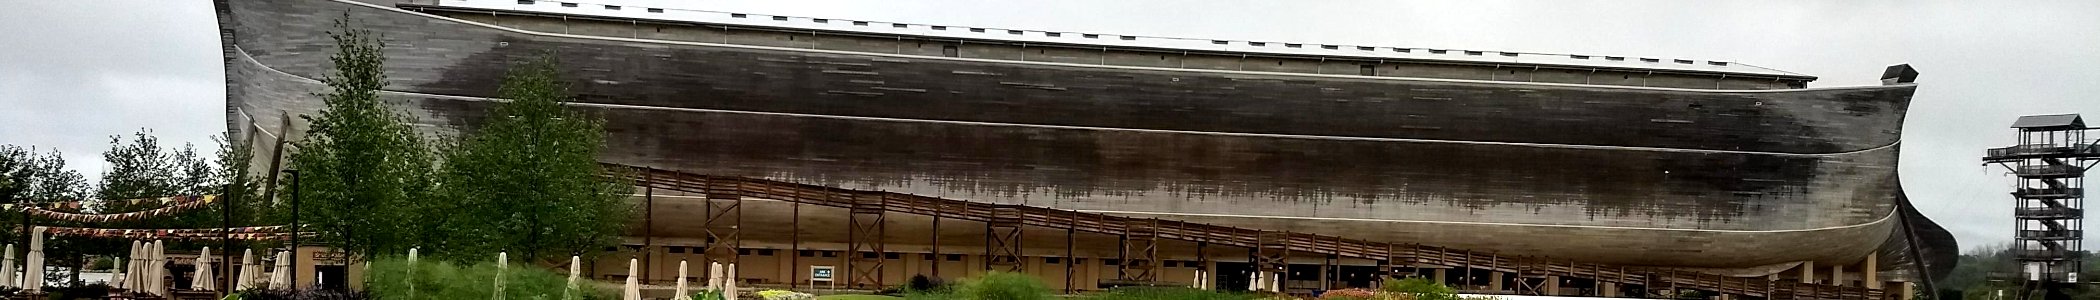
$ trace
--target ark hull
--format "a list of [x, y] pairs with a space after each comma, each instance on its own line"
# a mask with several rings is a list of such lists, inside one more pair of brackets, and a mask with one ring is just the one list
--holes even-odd
[[[225, 24], [235, 29], [228, 53], [229, 119], [236, 131], [276, 130], [284, 115], [313, 114], [321, 105], [315, 96], [332, 47], [321, 26], [345, 13], [387, 37], [392, 101], [441, 134], [469, 130], [481, 120], [507, 62], [555, 52], [580, 95], [578, 106], [607, 119], [606, 161], [709, 174], [743, 176], [986, 202], [1033, 205], [1611, 263], [1711, 268], [1748, 268], [1803, 261], [1849, 265], [1882, 248], [1898, 224], [1897, 148], [1902, 118], [1914, 86], [1737, 91], [1173, 69], [877, 54], [529, 33], [379, 7], [331, 1], [233, 1]], [[787, 219], [776, 205], [757, 204], [747, 236], [782, 236]], [[844, 214], [803, 215], [810, 222], [837, 222]], [[809, 230], [811, 241], [843, 242], [844, 238]], [[658, 235], [691, 229], [670, 221]]]

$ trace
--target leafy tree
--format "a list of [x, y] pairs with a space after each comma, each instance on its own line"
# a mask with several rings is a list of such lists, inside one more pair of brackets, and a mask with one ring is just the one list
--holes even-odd
[[485, 259], [487, 254], [502, 251], [517, 253], [528, 261], [585, 252], [612, 244], [635, 209], [623, 199], [632, 190], [626, 185], [603, 178], [596, 157], [603, 140], [602, 120], [570, 110], [563, 105], [571, 100], [551, 58], [542, 57], [513, 66], [498, 92], [510, 101], [492, 108], [489, 119], [449, 151], [442, 172], [444, 198], [456, 202], [432, 204], [423, 220], [445, 220], [441, 255], [460, 255], [459, 259]]
[[[65, 169], [65, 160], [55, 151], [43, 155], [11, 145], [0, 145], [0, 200], [17, 203], [29, 202], [73, 201], [88, 198], [90, 188], [82, 175], [75, 171]], [[13, 214], [20, 217], [12, 218], [7, 223], [10, 240], [21, 246], [27, 246], [27, 237], [12, 229], [19, 228], [22, 220], [27, 218], [27, 214]], [[65, 257], [52, 256], [53, 265], [65, 265]], [[43, 226], [68, 224], [37, 221], [37, 225]], [[65, 272], [46, 277], [51, 279], [64, 278]], [[56, 245], [47, 244], [48, 249]]]
[[386, 107], [376, 93], [387, 84], [383, 72], [382, 42], [369, 30], [356, 28], [346, 15], [335, 23], [336, 29], [328, 33], [338, 46], [331, 58], [335, 72], [323, 79], [330, 89], [317, 95], [323, 99], [324, 109], [308, 120], [310, 127], [305, 138], [297, 142], [290, 164], [297, 173], [300, 191], [282, 190], [300, 199], [301, 220], [317, 231], [319, 240], [342, 248], [354, 259], [378, 253], [401, 253], [413, 246], [412, 205], [430, 195], [432, 155], [425, 141], [408, 124], [409, 118]]

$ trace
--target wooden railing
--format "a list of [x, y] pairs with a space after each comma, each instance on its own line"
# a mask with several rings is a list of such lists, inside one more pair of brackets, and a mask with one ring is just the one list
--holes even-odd
[[[1505, 256], [1492, 253], [1416, 244], [1389, 243], [1314, 234], [1249, 229], [1170, 220], [1125, 217], [1030, 206], [982, 203], [889, 192], [856, 190], [751, 178], [703, 175], [623, 165], [607, 164], [609, 174], [637, 185], [669, 190], [709, 194], [711, 199], [727, 195], [845, 208], [873, 205], [890, 212], [989, 222], [994, 216], [1011, 216], [1017, 212], [1024, 225], [1103, 234], [1122, 234], [1134, 226], [1150, 226], [1159, 238], [1250, 248], [1283, 246], [1293, 253], [1315, 253], [1383, 261], [1389, 271], [1400, 265], [1428, 265], [1489, 270], [1527, 276], [1556, 276], [1592, 279], [1599, 282], [1644, 286], [1651, 290], [1666, 288], [1698, 289], [1726, 294], [1774, 299], [1883, 299], [1887, 295], [1881, 289], [1768, 280], [1657, 268], [1608, 265], [1538, 257]], [[1279, 245], [1264, 245], [1263, 234], [1284, 236]]]

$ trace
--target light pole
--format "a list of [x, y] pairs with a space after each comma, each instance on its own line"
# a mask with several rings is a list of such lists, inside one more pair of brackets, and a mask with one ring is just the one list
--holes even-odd
[[[290, 176], [292, 190], [291, 203], [292, 214], [290, 243], [288, 247], [291, 252], [289, 266], [296, 271], [299, 265], [297, 263], [299, 255], [298, 250], [301, 231], [299, 216], [299, 201], [301, 192], [300, 185], [300, 176], [298, 170], [294, 169], [288, 169], [282, 171]], [[290, 272], [290, 280], [295, 290], [297, 284], [299, 272]]]

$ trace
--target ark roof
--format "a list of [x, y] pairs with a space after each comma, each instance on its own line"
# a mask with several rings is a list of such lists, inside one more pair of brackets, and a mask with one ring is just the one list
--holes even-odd
[[939, 25], [753, 14], [672, 7], [672, 1], [628, 0], [591, 0], [584, 2], [537, 0], [441, 0], [436, 6], [446, 7], [612, 17], [762, 27], [801, 29], [891, 35], [905, 35], [941, 38], [993, 40], [1033, 43], [1091, 45], [1260, 54], [1317, 56], [1524, 65], [1549, 65], [1730, 74], [1814, 80], [1813, 76], [1734, 62], [1619, 56], [1559, 54], [1385, 46], [1350, 45], [1181, 38]]

